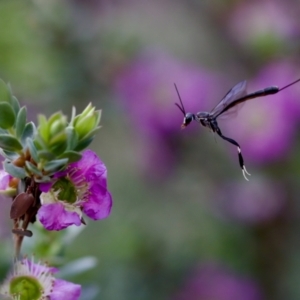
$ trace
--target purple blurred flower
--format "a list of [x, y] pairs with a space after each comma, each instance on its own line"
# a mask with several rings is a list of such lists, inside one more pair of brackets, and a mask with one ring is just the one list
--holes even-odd
[[157, 166], [160, 170], [154, 173], [165, 175], [171, 167], [175, 165], [176, 157], [176, 153], [174, 153], [174, 144], [178, 143], [179, 138], [197, 129], [197, 126], [191, 126], [182, 133], [180, 131], [180, 127], [183, 120], [182, 112], [173, 104], [179, 100], [174, 87], [175, 82], [177, 85], [187, 112], [196, 112], [200, 110], [210, 109], [209, 100], [219, 97], [219, 89], [221, 81], [217, 76], [209, 72], [181, 62], [166, 54], [158, 51], [149, 51], [141, 55], [119, 74], [115, 82], [115, 90], [124, 108], [128, 114], [133, 126], [138, 132], [147, 152], [143, 157], [142, 162], [146, 168], [153, 169]]
[[0, 170], [0, 190], [7, 190], [5, 189], [9, 188], [9, 183], [12, 178], [12, 176], [3, 170]]
[[[246, 163], [250, 160], [263, 164], [269, 163], [280, 159], [287, 154], [295, 136], [297, 129], [296, 125], [299, 119], [300, 105], [300, 84], [296, 84], [276, 94], [259, 98], [248, 101], [239, 112], [237, 118], [223, 123], [219, 119], [219, 124], [222, 129], [223, 134], [236, 140], [241, 146]], [[296, 70], [290, 64], [277, 63], [269, 66], [263, 70], [251, 84], [250, 92], [273, 85], [282, 87], [297, 79]]]
[[261, 292], [255, 281], [243, 277], [220, 265], [211, 263], [199, 267], [191, 274], [179, 292], [173, 299], [176, 300], [205, 300], [209, 299], [218, 300], [231, 300], [235, 299], [252, 300], [261, 300], [262, 296]]
[[16, 195], [17, 191], [18, 180], [13, 179], [13, 177], [9, 174], [3, 170], [0, 170], [0, 200], [1, 204], [0, 217], [0, 237], [7, 237], [11, 235], [11, 230], [9, 225], [8, 225], [10, 221], [9, 215], [7, 213], [11, 206], [12, 197]]
[[295, 39], [295, 37], [299, 36], [299, 30], [298, 15], [293, 5], [289, 5], [287, 2], [273, 1], [241, 1], [228, 19], [230, 22], [229, 27], [233, 37], [246, 46], [256, 46], [260, 44], [265, 47], [267, 41], [274, 45], [274, 42], [280, 43], [287, 42], [287, 40]]
[[82, 158], [77, 162], [70, 164], [65, 171], [56, 174], [56, 180], [52, 185], [46, 184], [41, 184], [40, 187], [42, 193], [40, 197], [42, 205], [38, 212], [38, 218], [46, 229], [51, 230], [61, 230], [73, 224], [79, 226], [82, 222], [82, 212], [92, 219], [97, 220], [107, 217], [110, 213], [112, 205], [112, 199], [111, 195], [107, 189], [107, 171], [104, 164], [93, 151], [87, 150], [82, 153]]
[[143, 53], [116, 78], [115, 89], [123, 105], [129, 114], [134, 126], [143, 134], [146, 132], [156, 134], [163, 133], [178, 132], [183, 118], [182, 113], [173, 104], [179, 100], [173, 84], [176, 83], [184, 103], [186, 110], [194, 112], [208, 108], [208, 99], [218, 95], [218, 81], [217, 77], [209, 72], [181, 62], [164, 53], [157, 51]]
[[243, 181], [229, 183], [218, 190], [218, 194], [214, 198], [213, 205], [215, 206], [214, 210], [223, 217], [227, 218], [248, 224], [254, 225], [270, 221], [277, 217], [284, 212], [287, 196], [285, 190], [279, 182], [270, 181], [262, 178], [252, 178], [249, 182]]
[[7, 277], [5, 281], [0, 287], [0, 295], [8, 297], [5, 299], [39, 299], [62, 300], [60, 299], [69, 300], [74, 300], [79, 299], [81, 292], [81, 286], [77, 284], [59, 279], [56, 279], [53, 274], [58, 271], [56, 268], [51, 268], [44, 264], [40, 263], [34, 263], [33, 258], [32, 260], [26, 258], [15, 262], [13, 272]]
[[19, 180], [14, 178], [8, 173], [3, 170], [0, 170], [0, 195], [11, 197], [15, 196], [17, 192], [17, 188]]

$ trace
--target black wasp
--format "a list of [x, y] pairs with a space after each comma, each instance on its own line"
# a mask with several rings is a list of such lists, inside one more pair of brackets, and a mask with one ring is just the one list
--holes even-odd
[[221, 138], [236, 146], [237, 147], [239, 162], [241, 168], [244, 176], [247, 181], [246, 175], [250, 175], [247, 171], [245, 167], [240, 145], [234, 140], [223, 135], [218, 125], [217, 120], [219, 116], [229, 112], [232, 108], [248, 100], [264, 96], [275, 94], [283, 90], [300, 81], [299, 79], [281, 88], [275, 86], [271, 86], [257, 91], [249, 94], [247, 94], [246, 90], [247, 86], [247, 82], [243, 81], [237, 84], [231, 89], [228, 92], [223, 98], [215, 107], [211, 112], [199, 112], [195, 114], [191, 113], [186, 113], [178, 90], [176, 84], [174, 84], [180, 101], [180, 105], [177, 103], [174, 104], [180, 109], [184, 116], [183, 122], [181, 126], [183, 129], [190, 124], [194, 120], [198, 122], [203, 126], [209, 128], [213, 132], [217, 133]]

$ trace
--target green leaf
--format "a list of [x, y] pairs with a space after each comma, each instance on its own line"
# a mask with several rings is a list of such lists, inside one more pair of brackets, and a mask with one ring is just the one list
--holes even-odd
[[73, 127], [70, 126], [66, 128], [67, 140], [67, 145], [68, 143], [67, 149], [69, 150], [73, 150], [76, 146], [78, 142], [78, 135]]
[[94, 137], [89, 137], [91, 138], [81, 140], [77, 145], [74, 150], [74, 151], [78, 151], [79, 152], [83, 150], [92, 142]]
[[24, 145], [26, 143], [26, 139], [29, 138], [33, 139], [35, 134], [36, 134], [36, 128], [33, 122], [30, 122], [26, 124], [21, 137], [21, 141]]
[[65, 267], [60, 268], [60, 273], [59, 273], [62, 278], [76, 275], [81, 274], [96, 267], [98, 263], [98, 261], [96, 257], [91, 256], [88, 256], [81, 258], [71, 262], [64, 266]]
[[38, 130], [39, 134], [44, 141], [47, 142], [49, 138], [49, 128], [46, 117], [43, 115], [38, 115], [38, 124], [39, 122]]
[[59, 158], [68, 158], [68, 162], [70, 163], [75, 162], [81, 159], [82, 155], [78, 152], [72, 151], [68, 151], [64, 152], [61, 156], [60, 154]]
[[65, 131], [62, 131], [60, 132], [54, 136], [53, 136], [49, 142], [49, 146], [51, 147], [56, 145], [54, 144], [60, 144], [64, 143], [67, 144], [67, 135]]
[[29, 150], [30, 153], [33, 160], [37, 163], [39, 162], [38, 152], [34, 144], [32, 139], [28, 138], [26, 139]]
[[7, 160], [5, 160], [4, 163], [4, 167], [5, 171], [14, 177], [22, 179], [26, 177], [26, 171], [22, 168], [16, 166], [9, 161]]
[[0, 146], [3, 150], [15, 152], [22, 150], [23, 148], [22, 144], [17, 140], [14, 136], [6, 134], [0, 134]]
[[0, 127], [6, 129], [10, 128], [14, 125], [15, 121], [15, 113], [12, 107], [9, 103], [5, 102], [0, 102]]
[[14, 152], [9, 151], [5, 151], [2, 149], [0, 149], [0, 154], [9, 160], [12, 161], [18, 158], [19, 156], [20, 155]]
[[36, 136], [35, 140], [34, 138], [34, 143], [37, 149], [39, 150], [46, 149], [47, 147], [45, 144], [45, 143], [41, 137], [40, 136]]
[[18, 99], [14, 96], [12, 96], [11, 101], [12, 99], [11, 104], [12, 106], [16, 115], [17, 115], [20, 109], [20, 105]]
[[2, 102], [11, 103], [11, 99], [12, 97], [10, 89], [8, 87], [2, 79], [0, 79], [0, 102]]
[[44, 170], [47, 172], [54, 172], [59, 170], [63, 167], [68, 163], [68, 158], [65, 158], [61, 159], [53, 160], [49, 162], [44, 165]]
[[15, 128], [16, 126], [16, 135], [19, 139], [20, 138], [25, 128], [26, 124], [27, 115], [27, 111], [26, 107], [22, 107], [19, 111], [16, 119], [16, 123]]
[[25, 161], [25, 163], [26, 167], [31, 174], [38, 176], [43, 176], [43, 174], [35, 165], [28, 161]]
[[67, 147], [67, 141], [62, 141], [61, 143], [57, 143], [51, 146], [49, 149], [54, 155], [59, 156], [65, 152]]
[[82, 140], [87, 140], [85, 139], [91, 138], [93, 139], [95, 135], [95, 133], [102, 127], [100, 126], [98, 127], [97, 127], [93, 130], [91, 131], [82, 138]]
[[52, 152], [45, 150], [38, 150], [38, 156], [40, 160], [50, 161], [55, 159], [56, 157]]

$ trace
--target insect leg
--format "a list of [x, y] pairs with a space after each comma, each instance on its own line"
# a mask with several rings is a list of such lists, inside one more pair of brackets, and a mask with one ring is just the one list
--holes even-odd
[[224, 136], [221, 131], [219, 127], [216, 127], [215, 130], [218, 135], [223, 139], [236, 146], [237, 146], [238, 155], [239, 159], [239, 163], [243, 173], [244, 178], [248, 181], [248, 178], [245, 176], [248, 175], [250, 176], [251, 174], [247, 172], [244, 162], [244, 160], [241, 151], [240, 145], [234, 140], [230, 138]]

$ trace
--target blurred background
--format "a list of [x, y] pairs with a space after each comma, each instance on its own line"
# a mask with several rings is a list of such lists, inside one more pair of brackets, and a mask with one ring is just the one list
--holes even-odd
[[[179, 129], [184, 117], [174, 103], [179, 101], [173, 83], [178, 87], [187, 112], [210, 111], [235, 84], [246, 79], [249, 92], [272, 85], [284, 86], [300, 77], [300, 8], [298, 0], [229, 0], [225, 1], [193, 0], [128, 1], [114, 0], [1, 0], [0, 8], [0, 77], [11, 84], [15, 95], [23, 105], [27, 105], [30, 116], [35, 122], [37, 113], [50, 115], [59, 109], [70, 116], [73, 105], [79, 112], [90, 102], [103, 110], [101, 122], [102, 127], [92, 145], [108, 168], [108, 184], [114, 200], [112, 214], [108, 219], [90, 223], [65, 250], [64, 257], [71, 260], [93, 255], [98, 261], [96, 267], [71, 279], [84, 287], [83, 300], [104, 299], [233, 300], [300, 299], [300, 184], [300, 82], [276, 95], [256, 99], [245, 104], [236, 115], [217, 121], [224, 135], [234, 139], [241, 145], [247, 169], [251, 174], [249, 183], [242, 176], [235, 147], [194, 122], [185, 130]], [[11, 242], [10, 221], [6, 221], [9, 207], [0, 211], [0, 229], [2, 250]], [[6, 273], [10, 256], [3, 254], [0, 262], [1, 278]]]

